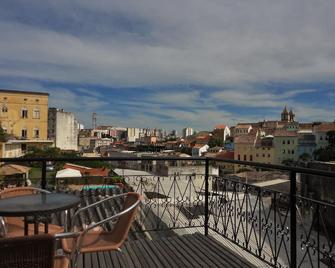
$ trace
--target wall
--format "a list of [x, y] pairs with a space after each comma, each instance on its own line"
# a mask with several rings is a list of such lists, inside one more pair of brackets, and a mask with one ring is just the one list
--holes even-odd
[[[48, 94], [46, 93], [23, 92], [17, 91], [12, 91], [0, 90], [0, 116], [1, 126], [7, 130], [7, 133], [12, 134], [20, 139], [21, 135], [22, 129], [27, 128], [27, 139], [47, 140], [48, 105]], [[26, 108], [28, 112], [27, 118], [21, 118], [21, 108]], [[39, 118], [33, 118], [33, 110], [38, 108], [39, 112]], [[34, 137], [34, 128], [39, 129], [39, 137], [37, 138]], [[7, 107], [7, 113], [3, 108]]]
[[64, 150], [78, 150], [78, 127], [73, 113], [66, 112], [62, 112], [58, 111], [57, 113], [56, 122], [56, 147], [60, 148]]

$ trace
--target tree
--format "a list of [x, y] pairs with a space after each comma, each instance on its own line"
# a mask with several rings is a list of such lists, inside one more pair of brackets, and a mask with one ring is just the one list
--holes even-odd
[[219, 146], [221, 147], [223, 146], [223, 142], [222, 140], [217, 138], [211, 137], [208, 144], [210, 147], [215, 147]]
[[327, 135], [329, 146], [335, 147], [335, 131], [329, 131], [328, 130]]
[[0, 142], [6, 142], [8, 139], [8, 135], [0, 125]]
[[303, 153], [303, 154], [299, 156], [299, 159], [303, 161], [308, 161], [312, 159], [312, 156], [311, 155], [307, 153]]
[[328, 133], [327, 131], [328, 146], [325, 148], [321, 148], [317, 150], [314, 152], [315, 158], [316, 160], [320, 161], [324, 161], [326, 162], [335, 160], [335, 131], [329, 131]]

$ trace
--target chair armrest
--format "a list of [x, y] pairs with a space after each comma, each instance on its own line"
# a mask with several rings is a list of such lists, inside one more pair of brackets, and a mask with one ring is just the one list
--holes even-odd
[[122, 193], [124, 194], [121, 194], [109, 197], [99, 201], [91, 204], [87, 206], [80, 208], [75, 212], [72, 218], [70, 230], [73, 231], [75, 221], [78, 215], [82, 212], [88, 209], [96, 206], [107, 201], [118, 198], [123, 197], [127, 195], [127, 193]]
[[76, 232], [67, 232], [63, 233], [58, 233], [54, 234], [55, 239], [63, 239], [72, 238], [76, 238], [80, 236], [80, 233]]

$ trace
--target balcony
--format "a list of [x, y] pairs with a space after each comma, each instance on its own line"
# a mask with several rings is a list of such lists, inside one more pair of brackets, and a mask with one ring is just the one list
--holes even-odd
[[[40, 163], [41, 171], [41, 178], [31, 179], [33, 184], [56, 191], [64, 191], [80, 196], [84, 206], [109, 196], [128, 191], [137, 191], [144, 197], [140, 211], [133, 226], [127, 242], [123, 246], [122, 252], [110, 252], [87, 254], [82, 255], [78, 267], [240, 267], [335, 267], [334, 243], [335, 239], [335, 207], [332, 201], [332, 181], [335, 177], [334, 172], [284, 166], [279, 166], [232, 160], [219, 160], [208, 158], [180, 158], [146, 157], [144, 158], [105, 158], [55, 159], [51, 158], [35, 159], [1, 159], [2, 162], [28, 163]], [[48, 177], [46, 168], [48, 160], [54, 163], [76, 162], [80, 160], [81, 163], [88, 161], [105, 161], [113, 165], [119, 173], [101, 177], [63, 178], [59, 180]], [[160, 176], [134, 169], [137, 165], [140, 169], [142, 162], [147, 164], [156, 161], [181, 161], [181, 172], [187, 163], [189, 171], [194, 167], [203, 173], [184, 174], [182, 172], [167, 176]], [[88, 211], [75, 225], [79, 229], [85, 225], [98, 221], [117, 212], [122, 205], [114, 200], [100, 207]], [[216, 167], [224, 163], [248, 168], [252, 171], [235, 174], [210, 174], [211, 167]], [[56, 213], [53, 217], [53, 222], [62, 225], [65, 221], [64, 216]], [[132, 171], [127, 170], [125, 164], [131, 162]], [[315, 186], [316, 180], [321, 187], [319, 191]], [[109, 223], [104, 228], [109, 229], [113, 226]], [[74, 212], [70, 211], [69, 220]]]

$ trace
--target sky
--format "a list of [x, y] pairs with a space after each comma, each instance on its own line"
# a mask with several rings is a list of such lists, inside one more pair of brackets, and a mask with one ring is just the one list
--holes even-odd
[[210, 130], [217, 124], [233, 125], [239, 122], [253, 122], [279, 119], [283, 107], [293, 108], [297, 120], [304, 122], [335, 120], [335, 15], [335, 1], [331, 0], [174, 0], [165, 1], [161, 0], [59, 0], [55, 1], [37, 0], [0, 0], [0, 88], [49, 92], [49, 106], [64, 109], [75, 113], [77, 118], [87, 127], [91, 127], [92, 112], [96, 112], [98, 123], [128, 127], [151, 127], [179, 130], [184, 127], [191, 127], [197, 130]]

